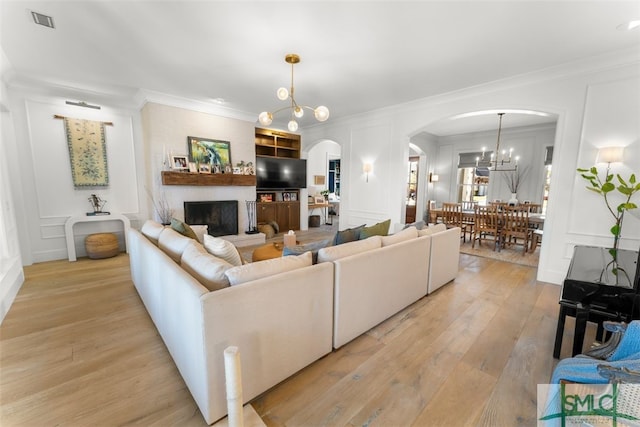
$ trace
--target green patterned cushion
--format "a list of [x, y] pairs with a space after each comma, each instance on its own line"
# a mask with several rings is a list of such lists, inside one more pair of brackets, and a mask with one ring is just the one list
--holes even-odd
[[364, 224], [354, 228], [342, 230], [337, 232], [334, 238], [333, 243], [334, 245], [338, 245], [349, 242], [358, 240], [360, 235], [361, 230], [366, 226]]
[[390, 218], [388, 220], [381, 222], [369, 227], [365, 227], [360, 231], [359, 239], [365, 239], [375, 235], [384, 236], [388, 235], [390, 224]]
[[171, 228], [183, 235], [198, 241], [197, 235], [189, 225], [175, 218], [172, 218], [171, 223]]

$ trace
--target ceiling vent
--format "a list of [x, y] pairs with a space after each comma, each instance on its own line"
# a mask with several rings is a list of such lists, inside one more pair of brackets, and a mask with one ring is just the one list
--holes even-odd
[[52, 17], [32, 11], [31, 10], [31, 14], [35, 23], [41, 25], [51, 28], [55, 28], [54, 25]]

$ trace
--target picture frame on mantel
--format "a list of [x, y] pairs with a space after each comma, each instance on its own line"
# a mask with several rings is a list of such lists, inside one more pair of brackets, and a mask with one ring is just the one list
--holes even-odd
[[189, 161], [201, 164], [210, 164], [210, 171], [213, 171], [216, 165], [219, 171], [225, 170], [225, 165], [231, 164], [230, 147], [230, 142], [226, 141], [197, 137], [187, 136]]
[[177, 170], [181, 171], [188, 170], [188, 165], [187, 156], [183, 155], [175, 155], [171, 156], [171, 167], [173, 170]]

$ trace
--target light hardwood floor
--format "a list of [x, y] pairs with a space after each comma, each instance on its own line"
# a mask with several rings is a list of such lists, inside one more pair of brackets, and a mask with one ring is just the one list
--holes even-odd
[[[536, 384], [547, 382], [556, 362], [551, 356], [557, 318], [559, 287], [536, 282], [534, 268], [462, 254], [459, 274], [455, 281], [419, 301], [338, 350], [333, 352], [252, 401], [255, 408], [269, 426], [365, 425], [394, 426], [448, 426], [469, 425], [492, 426], [536, 425]], [[25, 268], [26, 281], [0, 328], [0, 426], [188, 425], [206, 425], [136, 293], [130, 278], [126, 253], [110, 259], [46, 262]], [[568, 319], [562, 357], [569, 356], [572, 323]]]

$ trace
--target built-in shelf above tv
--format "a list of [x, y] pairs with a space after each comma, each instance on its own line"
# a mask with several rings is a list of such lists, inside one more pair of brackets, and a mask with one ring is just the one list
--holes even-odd
[[162, 185], [181, 185], [204, 186], [256, 186], [256, 175], [225, 174], [209, 174], [182, 172], [162, 171]]

